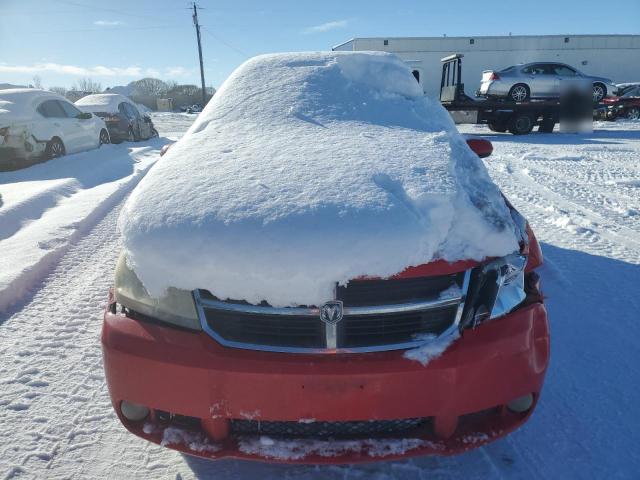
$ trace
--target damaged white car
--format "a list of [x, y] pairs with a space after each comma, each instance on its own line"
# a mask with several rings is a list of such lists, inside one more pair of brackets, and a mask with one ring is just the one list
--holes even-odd
[[63, 97], [52, 92], [36, 89], [10, 89], [0, 91], [0, 168], [18, 167], [38, 159], [54, 158], [67, 154], [96, 148], [105, 143], [110, 143], [108, 131], [102, 119], [90, 113], [84, 113]]

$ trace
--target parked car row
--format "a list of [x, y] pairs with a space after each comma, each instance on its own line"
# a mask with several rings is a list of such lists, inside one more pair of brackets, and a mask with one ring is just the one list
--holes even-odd
[[62, 96], [47, 91], [35, 89], [9, 89], [0, 91], [0, 165], [9, 164], [17, 159], [31, 159], [39, 157], [53, 158], [69, 153], [92, 149], [110, 141], [109, 133], [104, 121], [91, 113], [82, 111]]
[[159, 135], [148, 115], [142, 115], [135, 104], [122, 95], [112, 94], [90, 95], [79, 100], [75, 105], [62, 96], [49, 91], [27, 88], [0, 90], [0, 168], [5, 169], [15, 168], [42, 159], [54, 158], [67, 154], [93, 149], [110, 142], [118, 143], [124, 140], [134, 141], [146, 139]]
[[588, 75], [564, 63], [542, 62], [530, 63], [510, 66], [499, 71], [487, 70], [483, 72], [481, 84], [476, 95], [491, 98], [503, 98], [516, 102], [523, 102], [532, 99], [541, 99], [558, 98], [565, 87], [572, 85], [589, 85], [592, 89], [593, 101], [595, 105], [608, 96], [612, 96], [618, 94], [618, 88], [610, 79]]

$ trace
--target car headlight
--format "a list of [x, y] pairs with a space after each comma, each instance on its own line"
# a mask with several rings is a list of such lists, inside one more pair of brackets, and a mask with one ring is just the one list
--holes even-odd
[[476, 326], [483, 321], [503, 316], [518, 307], [525, 299], [527, 295], [525, 289], [525, 268], [527, 261], [527, 256], [519, 253], [514, 253], [495, 260], [473, 270], [469, 290], [461, 324], [464, 327]]
[[189, 329], [200, 330], [201, 328], [192, 293], [188, 291], [170, 287], [161, 298], [151, 297], [135, 273], [127, 264], [124, 252], [120, 257], [116, 268], [115, 283], [115, 299], [117, 303], [139, 314], [155, 319]]

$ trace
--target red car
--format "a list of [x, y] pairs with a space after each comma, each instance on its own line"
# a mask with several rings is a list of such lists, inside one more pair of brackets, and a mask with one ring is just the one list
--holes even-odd
[[616, 96], [603, 99], [599, 107], [596, 112], [596, 117], [606, 120], [614, 120], [618, 118], [625, 118], [633, 120], [640, 120], [640, 85], [636, 85], [626, 88], [622, 96]]
[[[550, 354], [549, 326], [537, 269], [543, 262], [540, 247], [525, 219], [496, 190], [496, 196], [516, 235], [515, 251], [504, 256], [448, 261], [438, 259], [406, 268], [390, 277], [360, 276], [334, 288], [334, 298], [323, 303], [281, 307], [262, 302], [235, 300], [206, 288], [180, 290], [170, 288], [162, 299], [152, 298], [145, 285], [155, 279], [140, 276], [139, 263], [131, 264], [122, 255], [104, 316], [102, 340], [105, 373], [113, 407], [124, 426], [139, 437], [189, 454], [215, 459], [228, 457], [279, 462], [318, 463], [355, 463], [431, 454], [450, 455], [473, 449], [506, 435], [527, 422], [539, 400]], [[396, 118], [400, 127], [366, 124], [363, 129], [396, 135], [405, 120], [390, 110], [408, 105], [414, 112], [433, 111], [455, 138], [460, 136], [440, 104], [423, 104], [422, 92], [416, 93], [410, 70], [399, 60], [387, 54], [359, 54], [354, 57], [333, 53], [304, 57], [272, 56], [252, 61], [229, 79], [245, 87], [253, 85], [253, 72], [269, 86], [265, 75], [275, 75], [281, 69], [287, 79], [274, 104], [280, 119], [317, 137], [332, 128], [331, 119], [348, 117], [350, 123], [337, 122], [339, 136], [362, 125], [360, 113], [381, 122]], [[211, 118], [232, 122], [231, 114], [225, 116], [224, 95], [248, 104], [233, 84], [225, 84], [190, 132], [160, 160], [144, 183], [147, 193], [154, 180], [167, 187], [180, 178], [166, 176], [184, 156], [189, 141], [201, 141], [208, 128], [216, 142], [226, 135], [224, 128], [210, 128]], [[348, 103], [356, 93], [369, 96], [348, 109], [322, 109], [321, 121], [281, 105], [289, 87], [296, 100], [306, 88], [322, 88], [327, 77], [332, 92], [344, 83]], [[384, 85], [367, 83], [373, 73], [393, 77], [393, 88], [405, 81], [401, 95], [379, 91]], [[484, 168], [463, 143], [455, 143], [451, 151], [467, 156], [477, 168]], [[492, 152], [490, 143], [476, 139], [468, 144], [483, 157]], [[140, 219], [142, 190], [125, 214]], [[219, 171], [200, 176], [206, 184], [223, 174], [224, 167], [216, 160]], [[260, 133], [266, 124], [250, 116], [252, 136]], [[254, 249], [268, 234], [256, 235], [246, 245]], [[242, 119], [248, 116], [235, 104], [227, 110]], [[449, 145], [437, 134], [429, 145]], [[489, 196], [475, 202], [476, 208], [485, 209]], [[160, 244], [144, 241], [143, 254]], [[147, 205], [169, 207], [156, 197]], [[356, 134], [353, 141], [369, 141], [370, 137]], [[385, 110], [371, 105], [377, 99], [385, 103]], [[427, 359], [411, 355], [417, 351], [429, 354]], [[287, 250], [269, 253], [290, 258]], [[169, 208], [169, 217], [173, 222], [178, 214]], [[187, 257], [177, 257], [179, 269]], [[317, 217], [310, 231], [320, 228]], [[200, 266], [206, 272], [204, 257], [193, 272]], [[267, 108], [251, 110], [260, 116]], [[217, 192], [198, 190], [200, 196]], [[263, 143], [264, 158], [271, 158]], [[463, 174], [482, 175], [473, 169]], [[188, 243], [190, 236], [177, 230]], [[202, 149], [205, 160], [212, 156]]]

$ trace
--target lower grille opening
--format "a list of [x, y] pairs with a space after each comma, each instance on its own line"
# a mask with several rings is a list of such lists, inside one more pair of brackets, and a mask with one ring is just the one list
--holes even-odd
[[190, 429], [200, 429], [200, 418], [176, 414], [161, 410], [155, 410], [155, 415], [158, 422], [167, 424], [170, 423], [174, 426]]
[[353, 421], [264, 421], [239, 419], [231, 420], [231, 433], [245, 435], [261, 435], [295, 437], [323, 437], [342, 438], [368, 437], [382, 435], [390, 435], [404, 433], [430, 425], [430, 417], [387, 420]]

